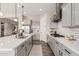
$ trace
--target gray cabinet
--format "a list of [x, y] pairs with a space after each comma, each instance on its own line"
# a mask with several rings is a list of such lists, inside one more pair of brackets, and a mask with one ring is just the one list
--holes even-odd
[[27, 42], [28, 43], [27, 50], [28, 56], [32, 47], [32, 38], [31, 36]]
[[53, 52], [54, 50], [54, 55], [56, 50], [55, 46], [56, 48], [55, 40], [51, 37], [49, 36], [51, 35], [47, 35], [47, 40], [48, 44], [52, 50]]
[[25, 43], [26, 55], [29, 55], [30, 51], [32, 47], [32, 37], [30, 37]]
[[16, 51], [16, 55], [19, 56], [28, 56], [32, 48], [32, 36], [28, 39], [22, 44], [18, 47], [17, 47]]
[[62, 23], [64, 27], [72, 26], [72, 21], [71, 23], [72, 19], [71, 16], [72, 18], [71, 9], [71, 4], [69, 3], [67, 4], [66, 5], [62, 7]]
[[50, 47], [52, 50], [53, 44], [52, 43], [52, 39], [48, 34], [47, 36], [47, 40]]
[[15, 55], [20, 56], [25, 56], [26, 54], [25, 44], [24, 43], [18, 47], [17, 50], [17, 54]]
[[62, 45], [58, 42], [56, 40], [55, 44], [56, 42], [56, 54], [54, 55], [58, 56], [62, 56], [63, 54], [63, 50]]
[[78, 56], [78, 54], [77, 54], [73, 51], [67, 47], [63, 45], [63, 49], [64, 47], [63, 52], [63, 56]]
[[33, 35], [33, 40], [40, 40], [40, 34], [38, 32], [37, 34]]
[[64, 27], [75, 27], [79, 26], [79, 19], [78, 21], [79, 17], [79, 3], [71, 3], [73, 4], [69, 3], [67, 4], [66, 5], [62, 7], [62, 23]]
[[50, 35], [47, 35], [47, 40], [49, 45], [53, 52], [54, 51], [56, 50], [56, 46], [55, 39], [54, 40], [51, 36], [50, 38]]
[[74, 14], [75, 17], [73, 18], [75, 19], [74, 24], [75, 26], [79, 26], [79, 3], [75, 3], [74, 5], [73, 3], [74, 10], [73, 8], [74, 12], [73, 10]]
[[61, 43], [60, 42], [55, 39], [57, 38], [52, 37], [49, 35], [47, 35], [47, 37], [48, 43], [55, 55], [56, 56], [78, 56], [78, 54], [73, 51], [66, 46]]

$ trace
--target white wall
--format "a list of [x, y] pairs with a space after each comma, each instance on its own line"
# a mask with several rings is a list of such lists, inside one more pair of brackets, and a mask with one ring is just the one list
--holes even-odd
[[40, 16], [40, 40], [43, 41], [47, 42], [46, 37], [47, 32], [46, 34], [47, 30], [46, 32], [47, 29], [47, 14], [44, 14]]
[[51, 16], [52, 18], [55, 13], [55, 9], [54, 11], [50, 11], [40, 16], [40, 40], [47, 42], [47, 35], [50, 31], [50, 27], [51, 23], [50, 25], [51, 21]]

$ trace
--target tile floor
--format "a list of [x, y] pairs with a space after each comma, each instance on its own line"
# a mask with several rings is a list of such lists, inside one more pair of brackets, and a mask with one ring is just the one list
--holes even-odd
[[42, 46], [40, 45], [33, 45], [33, 47], [29, 55], [30, 56], [42, 56]]
[[54, 56], [54, 54], [48, 45], [48, 44], [42, 41], [33, 41], [33, 47], [29, 55], [30, 56]]

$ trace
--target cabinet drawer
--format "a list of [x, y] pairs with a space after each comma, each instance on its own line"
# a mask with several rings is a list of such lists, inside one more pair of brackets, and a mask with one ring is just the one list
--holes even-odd
[[64, 51], [63, 55], [66, 56], [78, 56], [78, 54], [77, 54], [73, 51], [70, 49], [66, 47], [64, 47]]
[[26, 56], [26, 54], [25, 47], [23, 47], [17, 54], [17, 56]]

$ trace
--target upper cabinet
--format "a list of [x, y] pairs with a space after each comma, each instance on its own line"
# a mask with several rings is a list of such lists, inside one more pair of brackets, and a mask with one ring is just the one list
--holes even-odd
[[75, 3], [74, 6], [75, 16], [74, 14], [75, 18], [74, 16], [75, 20], [74, 22], [76, 22], [74, 24], [75, 26], [79, 26], [79, 3]]
[[63, 26], [71, 26], [71, 4], [69, 4], [65, 5], [62, 9], [62, 22]]
[[75, 3], [77, 4], [71, 3], [73, 4], [70, 3], [65, 5], [62, 7], [62, 23], [64, 27], [74, 27], [79, 26], [79, 19], [78, 21], [79, 17], [79, 7], [78, 9], [79, 5], [79, 4]]

